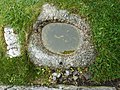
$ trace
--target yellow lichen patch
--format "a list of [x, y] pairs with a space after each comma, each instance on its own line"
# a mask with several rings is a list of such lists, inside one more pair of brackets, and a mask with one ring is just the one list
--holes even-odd
[[74, 52], [76, 50], [68, 50], [70, 51], [65, 51], [61, 53], [63, 54], [69, 54]]

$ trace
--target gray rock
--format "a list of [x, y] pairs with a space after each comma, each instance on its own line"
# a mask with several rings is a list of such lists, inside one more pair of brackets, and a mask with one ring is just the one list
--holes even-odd
[[65, 90], [116, 90], [116, 88], [114, 87], [107, 87], [103, 86], [97, 87], [96, 86], [92, 87], [89, 87], [85, 86], [87, 87], [83, 86], [79, 86], [81, 87], [69, 85], [68, 86], [64, 85], [59, 85], [56, 87], [60, 88], [58, 87], [62, 88], [57, 90], [62, 90], [60, 89]]
[[89, 72], [84, 73], [83, 75], [85, 78], [87, 80], [91, 78], [91, 73]]
[[57, 77], [57, 73], [54, 73], [51, 75]]
[[69, 76], [70, 75], [70, 71], [66, 70], [65, 72], [65, 76]]
[[57, 78], [54, 76], [52, 78], [53, 81], [56, 81]]
[[54, 72], [53, 74], [52, 72], [52, 77], [53, 81], [54, 81], [62, 75], [59, 73]]
[[[54, 6], [48, 4], [44, 4], [46, 5], [43, 5], [42, 11], [40, 15], [38, 16], [38, 20], [36, 22], [33, 26], [33, 30], [32, 33], [29, 38], [28, 50], [31, 61], [35, 64], [39, 66], [48, 66], [56, 68], [61, 67], [68, 68], [72, 66], [72, 67], [76, 67], [81, 66], [79, 67], [84, 67], [91, 64], [95, 59], [96, 56], [94, 47], [91, 40], [91, 33], [89, 25], [85, 22], [85, 20], [78, 16], [73, 14], [69, 14], [69, 12], [65, 10], [59, 10]], [[62, 23], [66, 23], [71, 25], [79, 29], [80, 40], [81, 40], [82, 40], [82, 44], [81, 41], [80, 41], [80, 45], [79, 45], [77, 50], [72, 54], [66, 55], [61, 55], [50, 51], [45, 47], [43, 43], [41, 34], [42, 32], [42, 28], [46, 25], [50, 23], [58, 23], [56, 22]]]
[[116, 88], [114, 87], [103, 87], [105, 86], [97, 87], [84, 87], [80, 86], [82, 87], [72, 86], [59, 85], [57, 86], [55, 87], [57, 88], [52, 88], [40, 86], [41, 87], [37, 86], [39, 87], [35, 86], [0, 86], [0, 90], [116, 90]]
[[79, 75], [79, 72], [75, 70], [73, 73], [74, 77], [76, 75]]
[[20, 56], [21, 52], [20, 51], [20, 47], [18, 35], [14, 33], [13, 28], [9, 27], [5, 27], [4, 30], [4, 35], [5, 41], [7, 45], [7, 54], [10, 58]]
[[58, 73], [57, 77], [58, 79], [61, 75], [62, 74]]
[[77, 76], [73, 76], [73, 78], [75, 81], [79, 78]]

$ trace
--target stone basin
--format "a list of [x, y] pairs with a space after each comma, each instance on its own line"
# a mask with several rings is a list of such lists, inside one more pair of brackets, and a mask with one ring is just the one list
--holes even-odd
[[42, 66], [47, 66], [55, 68], [59, 68], [61, 67], [65, 68], [74, 67], [85, 67], [90, 65], [95, 59], [96, 55], [94, 46], [91, 40], [91, 33], [89, 25], [86, 21], [79, 16], [74, 14], [69, 14], [69, 12], [65, 10], [58, 10], [56, 7], [49, 4], [45, 4], [44, 6], [43, 4], [42, 10], [37, 20], [33, 26], [33, 28], [32, 32], [29, 36], [28, 51], [30, 59], [35, 65]]

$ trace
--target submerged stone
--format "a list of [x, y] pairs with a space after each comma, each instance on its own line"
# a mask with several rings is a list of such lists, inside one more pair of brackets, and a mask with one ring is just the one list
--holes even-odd
[[78, 31], [79, 30], [75, 27], [69, 24], [63, 23], [51, 23], [49, 24], [44, 27], [43, 26], [42, 32], [42, 36], [43, 44], [46, 48], [54, 53], [63, 54], [68, 54], [72, 53], [77, 50], [80, 42], [80, 37]]

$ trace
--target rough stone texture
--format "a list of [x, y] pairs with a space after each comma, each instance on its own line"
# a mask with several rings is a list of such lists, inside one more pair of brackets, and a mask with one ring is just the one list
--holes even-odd
[[[36, 22], [33, 26], [33, 30], [32, 33], [29, 38], [28, 50], [30, 58], [33, 63], [39, 66], [43, 65], [44, 66], [56, 67], [54, 68], [60, 67], [69, 68], [70, 66], [75, 67], [79, 67], [77, 66], [83, 67], [88, 65], [92, 63], [95, 59], [95, 50], [93, 44], [91, 42], [91, 34], [89, 26], [82, 18], [74, 14], [69, 14], [69, 12], [65, 10], [61, 10], [55, 9], [57, 8], [48, 4], [44, 4], [46, 5], [43, 5], [42, 11], [38, 18]], [[42, 42], [41, 36], [42, 28], [46, 25], [53, 22], [57, 22], [70, 24], [77, 27], [79, 29], [79, 33], [83, 41], [83, 44], [79, 45], [78, 49], [74, 54], [70, 55], [63, 55], [55, 54], [51, 52], [48, 51], [44, 46]]]
[[4, 28], [4, 33], [5, 41], [7, 45], [7, 54], [10, 58], [19, 56], [20, 54], [20, 44], [19, 43], [17, 34], [14, 33], [13, 28], [7, 27]]
[[42, 86], [40, 87], [30, 86], [26, 87], [28, 86], [0, 86], [0, 90], [116, 90], [116, 88], [114, 87], [84, 87], [70, 86], [65, 86], [61, 85], [59, 86], [58, 86], [55, 88], [44, 87]]

